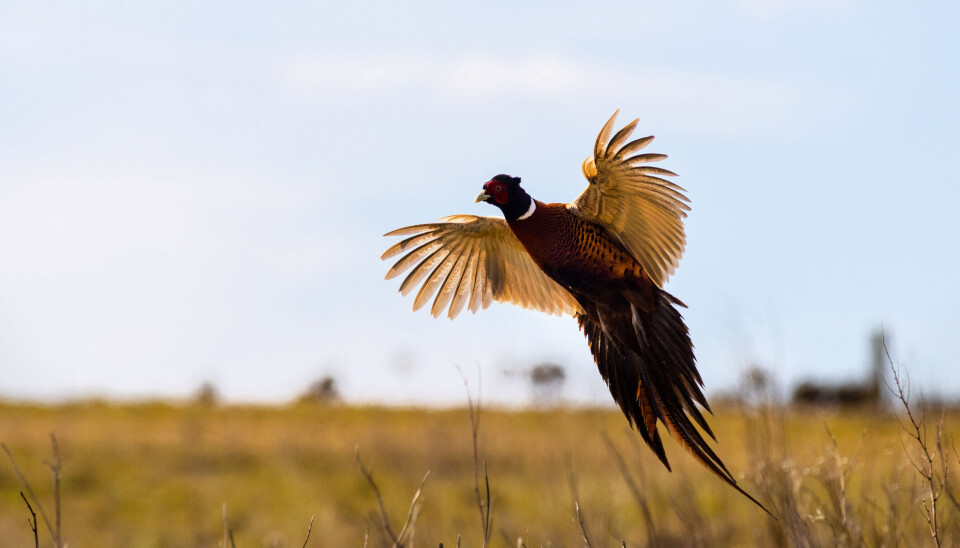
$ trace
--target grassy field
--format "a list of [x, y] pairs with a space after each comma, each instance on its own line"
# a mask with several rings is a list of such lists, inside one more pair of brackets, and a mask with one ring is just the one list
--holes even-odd
[[[356, 464], [355, 449], [372, 472], [395, 530], [399, 530], [422, 476], [429, 471], [411, 545], [430, 546], [482, 545], [482, 530], [475, 489], [471, 423], [468, 411], [308, 405], [277, 407], [84, 403], [49, 406], [0, 404], [0, 440], [6, 444], [49, 513], [53, 507], [50, 469], [42, 463], [51, 457], [50, 432], [56, 433], [63, 459], [62, 534], [71, 547], [216, 547], [223, 537], [222, 509], [225, 502], [236, 546], [302, 546], [311, 516], [316, 515], [309, 547], [386, 545], [376, 497]], [[897, 417], [873, 413], [823, 411], [748, 413], [728, 407], [712, 418], [719, 441], [716, 449], [743, 485], [781, 517], [777, 522], [701, 468], [669, 440], [667, 449], [675, 471], [668, 473], [637, 440], [618, 411], [602, 409], [526, 411], [480, 410], [479, 452], [487, 467], [492, 501], [492, 546], [584, 546], [573, 501], [578, 503], [591, 546], [626, 546], [781, 545], [933, 545], [924, 512], [925, 484], [907, 456], [918, 462], [914, 444], [902, 436]], [[19, 482], [4, 454], [0, 470], [0, 546], [34, 546]], [[941, 538], [948, 547], [960, 539], [958, 508], [944, 491], [938, 505]], [[620, 453], [637, 490], [632, 492], [604, 435]], [[960, 431], [960, 415], [948, 414], [943, 425], [947, 435]], [[958, 470], [957, 454], [948, 450], [946, 464]], [[41, 518], [41, 546], [52, 543]], [[935, 422], [929, 417], [931, 442], [935, 442]]]

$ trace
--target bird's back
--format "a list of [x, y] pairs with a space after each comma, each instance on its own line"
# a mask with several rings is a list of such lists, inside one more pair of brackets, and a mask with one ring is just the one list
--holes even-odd
[[641, 266], [619, 242], [601, 227], [583, 219], [570, 211], [566, 204], [558, 203], [545, 204], [538, 202], [536, 209], [530, 218], [508, 222], [511, 229], [540, 268], [561, 285], [576, 295], [586, 293], [595, 298], [606, 292], [614, 292], [618, 294], [625, 289], [639, 290], [653, 285]]

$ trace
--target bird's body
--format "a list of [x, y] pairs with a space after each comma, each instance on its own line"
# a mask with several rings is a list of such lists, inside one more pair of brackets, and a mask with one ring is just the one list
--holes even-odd
[[451, 319], [466, 307], [474, 312], [496, 300], [555, 314], [574, 315], [586, 337], [599, 370], [621, 410], [666, 467], [670, 468], [657, 426], [659, 422], [695, 458], [752, 501], [759, 503], [742, 490], [700, 432], [714, 437], [698, 406], [708, 410], [688, 331], [677, 308], [685, 306], [661, 287], [678, 263], [686, 242], [682, 222], [688, 208], [682, 188], [661, 178], [674, 173], [644, 164], [666, 158], [658, 154], [635, 154], [652, 141], [652, 136], [627, 142], [637, 120], [610, 137], [616, 113], [599, 134], [593, 156], [585, 161], [582, 170], [590, 183], [585, 191], [570, 204], [538, 202], [520, 188], [520, 179], [499, 174], [486, 183], [476, 201], [484, 201], [500, 208], [505, 218], [454, 215], [433, 223], [406, 227], [386, 234], [409, 236], [383, 253], [384, 259], [405, 253], [387, 273], [387, 279], [413, 268], [399, 288], [404, 295], [421, 284], [414, 303], [414, 310], [434, 299], [431, 311], [437, 317], [446, 308]]
[[525, 219], [509, 220], [507, 224], [534, 261], [545, 273], [574, 295], [585, 292], [593, 294], [615, 292], [621, 287], [639, 287], [652, 284], [639, 263], [617, 242], [606, 233], [603, 228], [582, 219], [571, 212], [565, 204], [556, 203], [546, 204], [534, 201], [535, 209], [531, 216]]
[[[670, 383], [656, 382], [658, 370], [629, 361], [643, 360], [685, 370], [680, 382], [687, 393], [706, 408], [707, 403], [697, 385], [702, 383], [694, 365], [694, 358], [687, 330], [673, 305], [680, 302], [654, 284], [636, 259], [601, 227], [577, 216], [564, 204], [533, 201], [536, 210], [526, 219], [507, 220], [508, 226], [540, 269], [565, 289], [575, 298], [581, 309], [574, 314], [586, 335], [597, 364], [615, 399], [630, 422], [641, 428], [641, 434], [669, 469], [656, 428], [656, 414], [651, 406], [643, 405], [649, 398], [643, 391], [655, 391], [657, 386]], [[707, 422], [687, 398], [688, 408], [709, 433]], [[660, 418], [672, 429], [677, 421], [665, 414]], [[648, 329], [657, 331], [658, 339], [646, 336]], [[640, 378], [641, 371], [650, 374], [648, 379]], [[683, 408], [672, 410], [677, 415], [683, 415]], [[662, 346], [660, 336], [670, 343]]]

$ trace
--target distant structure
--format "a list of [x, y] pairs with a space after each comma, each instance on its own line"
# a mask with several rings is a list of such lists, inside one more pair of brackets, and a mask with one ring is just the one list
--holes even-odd
[[871, 337], [870, 341], [872, 358], [871, 369], [862, 381], [839, 384], [827, 384], [810, 381], [806, 381], [798, 385], [793, 394], [792, 403], [802, 405], [839, 406], [844, 407], [881, 408], [883, 404], [882, 392], [884, 385], [884, 375], [886, 368], [883, 331], [877, 329]]

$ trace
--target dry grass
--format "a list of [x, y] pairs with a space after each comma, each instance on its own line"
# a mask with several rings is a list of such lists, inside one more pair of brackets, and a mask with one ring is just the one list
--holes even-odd
[[[385, 512], [398, 528], [413, 510], [418, 517], [402, 529], [406, 546], [482, 546], [487, 526], [490, 546], [585, 546], [647, 546], [755, 545], [760, 546], [911, 546], [933, 543], [923, 504], [929, 499], [924, 480], [912, 466], [923, 452], [903, 440], [900, 418], [881, 414], [807, 410], [797, 414], [770, 406], [754, 411], [722, 408], [713, 420], [721, 454], [732, 471], [744, 473], [742, 484], [781, 518], [775, 522], [671, 445], [668, 450], [675, 473], [667, 473], [615, 411], [590, 409], [513, 412], [483, 409], [475, 457], [488, 470], [491, 500], [484, 503], [482, 473], [475, 464], [470, 409], [440, 411], [336, 406], [250, 407], [177, 406], [159, 403], [121, 405], [91, 402], [58, 406], [0, 405], [0, 434], [42, 502], [52, 508], [49, 432], [56, 432], [63, 458], [62, 483], [63, 540], [71, 546], [133, 547], [216, 546], [226, 542], [222, 504], [229, 507], [229, 532], [240, 546], [302, 546], [310, 517], [316, 515], [309, 546], [393, 546], [375, 497], [354, 459], [358, 447], [382, 497]], [[960, 518], [948, 480], [948, 468], [960, 466], [948, 435], [959, 430], [960, 414], [944, 413], [940, 447], [930, 443], [926, 449], [944, 457], [937, 521], [939, 539], [960, 539]], [[0, 466], [0, 535], [4, 546], [34, 546], [19, 482], [9, 466]], [[478, 520], [478, 499], [489, 515]]]

